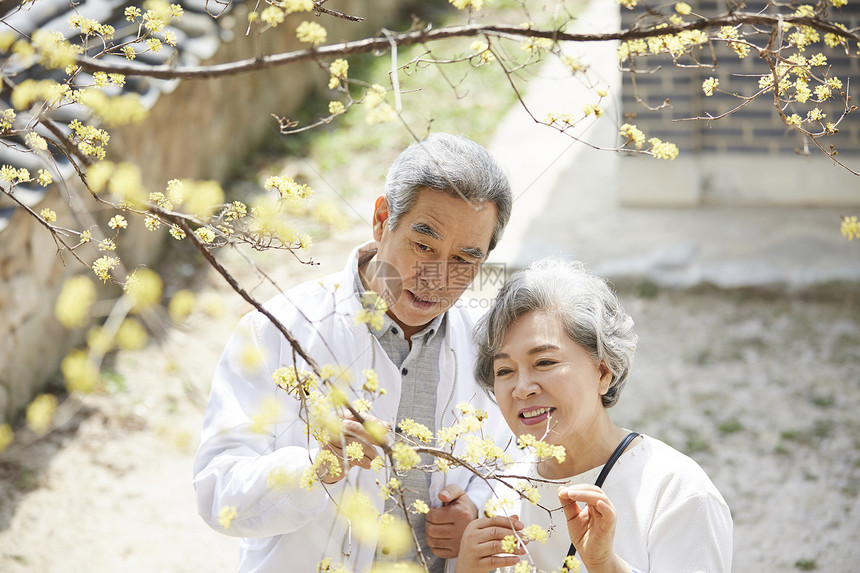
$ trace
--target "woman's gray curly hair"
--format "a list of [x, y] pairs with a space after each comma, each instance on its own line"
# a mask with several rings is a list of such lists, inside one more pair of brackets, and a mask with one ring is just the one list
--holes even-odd
[[514, 322], [527, 313], [538, 311], [551, 313], [560, 319], [569, 338], [584, 348], [596, 363], [604, 362], [612, 376], [608, 391], [602, 398], [603, 406], [608, 408], [616, 404], [631, 369], [638, 337], [633, 330], [633, 320], [623, 309], [619, 300], [605, 280], [585, 268], [582, 263], [550, 257], [533, 262], [527, 269], [514, 273], [502, 287], [488, 313], [479, 320], [475, 332], [478, 354], [475, 370], [477, 382], [489, 392], [493, 392], [494, 378], [493, 358], [498, 354], [508, 330]]

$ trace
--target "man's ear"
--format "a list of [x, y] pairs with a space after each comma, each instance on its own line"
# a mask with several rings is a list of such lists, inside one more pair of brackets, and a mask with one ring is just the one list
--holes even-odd
[[379, 241], [381, 240], [384, 227], [389, 217], [389, 209], [387, 199], [383, 194], [376, 199], [374, 208], [373, 219], [373, 232], [374, 240]]

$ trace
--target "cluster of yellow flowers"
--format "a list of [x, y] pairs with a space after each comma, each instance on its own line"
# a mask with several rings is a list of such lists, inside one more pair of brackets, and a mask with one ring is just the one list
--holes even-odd
[[465, 452], [461, 455], [462, 459], [476, 466], [501, 464], [503, 465], [511, 463], [512, 459], [503, 449], [498, 446], [493, 438], [484, 438], [474, 435], [470, 435], [466, 437], [466, 447]]
[[440, 444], [453, 446], [460, 437], [465, 434], [480, 431], [483, 422], [486, 418], [486, 412], [477, 410], [471, 405], [467, 403], [461, 403], [456, 406], [461, 414], [455, 424], [449, 427], [441, 428], [437, 430], [437, 439]]
[[378, 331], [383, 329], [385, 315], [388, 309], [388, 305], [384, 299], [376, 293], [372, 291], [367, 291], [361, 295], [361, 299], [362, 309], [356, 313], [353, 319], [356, 324], [367, 324]]
[[472, 59], [476, 59], [475, 65], [480, 66], [495, 61], [496, 59], [495, 55], [490, 51], [488, 43], [477, 40], [470, 45], [470, 49], [475, 53]]
[[480, 11], [483, 6], [483, 0], [449, 0], [450, 4], [452, 4], [456, 9], [462, 10], [471, 9], [475, 11]]
[[562, 463], [566, 457], [566, 453], [564, 447], [560, 445], [553, 446], [536, 438], [530, 434], [524, 434], [519, 436], [517, 440], [519, 447], [530, 449], [539, 460], [554, 458], [558, 463]]
[[419, 441], [426, 443], [432, 442], [433, 434], [427, 427], [408, 418], [407, 418], [400, 421], [398, 425], [401, 434], [414, 438]]
[[371, 125], [393, 121], [396, 117], [396, 111], [386, 102], [385, 97], [386, 91], [384, 87], [378, 84], [373, 84], [366, 92], [363, 102], [367, 111], [365, 119], [367, 125]]
[[307, 371], [298, 371], [294, 365], [287, 367], [282, 367], [273, 372], [273, 381], [283, 390], [297, 398], [308, 395], [313, 391], [317, 389], [319, 384], [319, 379], [314, 373]]
[[860, 224], [857, 216], [845, 216], [842, 221], [841, 228], [841, 234], [849, 240], [860, 239]]

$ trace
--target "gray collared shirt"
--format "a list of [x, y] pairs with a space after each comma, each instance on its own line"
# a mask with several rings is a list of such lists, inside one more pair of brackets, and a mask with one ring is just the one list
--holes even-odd
[[[377, 330], [368, 325], [368, 330], [379, 342], [389, 359], [401, 370], [401, 394], [396, 421], [398, 425], [403, 419], [410, 419], [425, 426], [435, 435], [436, 392], [439, 379], [439, 361], [446, 324], [446, 314], [442, 313], [407, 341], [401, 328], [386, 313], [382, 329]], [[429, 492], [430, 474], [414, 468], [399, 477], [403, 485], [405, 501], [409, 510], [414, 501], [421, 500], [430, 505]], [[431, 573], [441, 573], [444, 569], [445, 560], [435, 557], [427, 545], [425, 538], [425, 521], [421, 514], [417, 520], [414, 513], [409, 515]], [[361, 300], [366, 291], [361, 281], [357, 264], [354, 276], [354, 286], [357, 297]], [[382, 547], [377, 547], [377, 561], [397, 561], [384, 554]], [[399, 513], [392, 498], [386, 501], [385, 511]], [[432, 456], [424, 454], [421, 459], [424, 464], [433, 464]], [[398, 560], [416, 559], [414, 551], [406, 556], [400, 556]], [[358, 264], [366, 264], [366, 260]]]

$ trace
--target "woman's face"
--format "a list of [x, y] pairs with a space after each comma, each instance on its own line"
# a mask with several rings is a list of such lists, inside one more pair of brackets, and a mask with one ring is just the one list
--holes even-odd
[[494, 358], [494, 393], [499, 406], [509, 426], [516, 435], [528, 433], [548, 443], [565, 446], [569, 452], [597, 429], [599, 418], [607, 416], [600, 397], [608, 390], [611, 375], [605, 365], [595, 363], [584, 348], [570, 339], [565, 332], [560, 320], [552, 314], [535, 311], [522, 316], [510, 326], [498, 354]]

